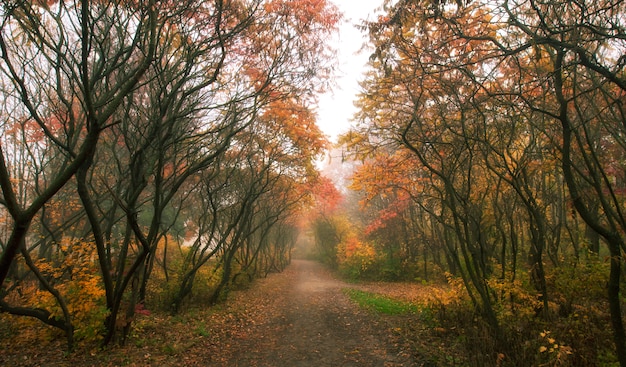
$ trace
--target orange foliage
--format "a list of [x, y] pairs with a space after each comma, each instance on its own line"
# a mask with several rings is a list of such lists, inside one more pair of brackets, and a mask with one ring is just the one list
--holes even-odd
[[328, 142], [319, 128], [316, 124], [315, 117], [311, 110], [295, 100], [291, 99], [280, 99], [280, 100], [271, 101], [261, 117], [261, 121], [267, 124], [269, 133], [274, 134], [274, 138], [279, 138], [284, 147], [289, 146], [299, 152], [304, 157], [310, 158], [318, 155], [328, 146]]
[[338, 23], [340, 16], [334, 5], [325, 0], [273, 0], [265, 3], [265, 10], [271, 13], [275, 13], [284, 16], [289, 16], [294, 18], [300, 24], [308, 27], [315, 23], [322, 23], [330, 26], [334, 26]]
[[372, 264], [374, 264], [378, 256], [377, 252], [371, 243], [362, 242], [356, 235], [352, 234], [347, 236], [344, 242], [338, 245], [337, 252], [337, 256], [340, 268], [345, 272], [354, 273], [363, 273], [367, 271]]
[[[41, 272], [55, 283], [55, 287], [66, 300], [72, 318], [72, 322], [75, 327], [75, 337], [79, 340], [92, 341], [100, 339], [105, 317], [108, 312], [105, 305], [105, 292], [100, 281], [96, 259], [95, 247], [93, 243], [78, 241], [65, 237], [59, 247], [58, 256], [52, 261], [41, 259], [37, 261], [37, 266]], [[61, 310], [53, 296], [48, 292], [30, 289], [29, 301], [34, 305], [51, 311], [52, 315], [62, 317]]]
[[343, 196], [337, 189], [333, 182], [328, 178], [324, 176], [319, 176], [311, 189], [311, 191], [314, 197], [314, 211], [320, 214], [328, 215], [334, 213], [343, 200]]

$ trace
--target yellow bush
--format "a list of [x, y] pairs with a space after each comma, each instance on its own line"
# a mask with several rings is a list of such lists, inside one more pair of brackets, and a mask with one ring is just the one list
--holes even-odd
[[[101, 336], [105, 318], [108, 312], [106, 308], [105, 297], [105, 291], [102, 286], [96, 261], [96, 251], [94, 243], [64, 239], [59, 246], [59, 253], [57, 257], [51, 260], [42, 259], [37, 262], [37, 266], [44, 276], [48, 277], [50, 281], [66, 301], [74, 329], [74, 335], [77, 340], [97, 341]], [[37, 290], [32, 293], [30, 298], [35, 307], [40, 307], [49, 310], [54, 317], [63, 318], [61, 307], [52, 294], [43, 290]]]

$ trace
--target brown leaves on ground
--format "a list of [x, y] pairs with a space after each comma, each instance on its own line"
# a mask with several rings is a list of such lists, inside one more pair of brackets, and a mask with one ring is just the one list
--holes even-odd
[[247, 290], [232, 292], [227, 302], [214, 307], [188, 309], [180, 315], [172, 316], [154, 312], [148, 316], [139, 316], [125, 347], [115, 346], [102, 351], [85, 348], [66, 356], [61, 342], [37, 340], [7, 327], [0, 327], [0, 347], [3, 351], [0, 361], [0, 365], [23, 366], [282, 366], [420, 366], [429, 365], [421, 346], [407, 340], [415, 338], [415, 333], [431, 335], [423, 339], [433, 343], [432, 331], [420, 323], [418, 315], [388, 316], [376, 315], [361, 309], [347, 298], [342, 289], [348, 287], [365, 287], [369, 291], [411, 301], [425, 297], [423, 286], [398, 283], [376, 283], [354, 286], [337, 280], [319, 264], [306, 261], [295, 261], [283, 272], [258, 280]]

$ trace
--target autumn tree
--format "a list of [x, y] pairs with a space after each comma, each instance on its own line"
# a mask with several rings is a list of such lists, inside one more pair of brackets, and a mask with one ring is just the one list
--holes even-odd
[[[313, 172], [313, 161], [324, 146], [325, 140], [316, 126], [310, 106], [314, 92], [324, 88], [324, 81], [329, 71], [324, 35], [332, 31], [338, 18], [333, 8], [324, 2], [285, 3], [278, 1], [265, 4], [257, 9], [255, 21], [247, 31], [246, 36], [238, 45], [240, 52], [234, 61], [241, 68], [226, 68], [231, 81], [241, 79], [250, 83], [255, 93], [247, 117], [240, 116], [236, 122], [246, 121], [229, 142], [229, 150], [212, 166], [197, 175], [207, 206], [198, 227], [198, 232], [181, 277], [183, 285], [175, 297], [174, 310], [180, 308], [180, 303], [189, 293], [198, 270], [211, 259], [219, 259], [222, 275], [211, 301], [218, 300], [232, 277], [234, 261], [246, 273], [251, 266], [256, 266], [259, 255], [270, 245], [267, 239], [274, 226], [282, 222], [304, 195], [299, 187]], [[243, 100], [232, 96], [233, 101]], [[292, 37], [295, 30], [299, 37]]]
[[[489, 183], [483, 169], [477, 142], [463, 137], [478, 135], [477, 126], [472, 123], [474, 112], [472, 108], [473, 93], [464, 74], [447, 68], [440, 70], [435, 69], [444, 59], [450, 59], [461, 48], [459, 59], [472, 70], [471, 61], [463, 58], [482, 58], [484, 53], [470, 51], [475, 45], [455, 42], [434, 24], [429, 28], [425, 26], [416, 30], [415, 35], [410, 33], [393, 34], [390, 44], [377, 40], [380, 70], [373, 73], [363, 98], [363, 121], [374, 121], [360, 135], [375, 135], [366, 140], [377, 144], [362, 143], [366, 150], [380, 146], [380, 150], [398, 149], [403, 145], [416, 157], [420, 165], [429, 172], [437, 188], [436, 194], [440, 203], [440, 221], [452, 235], [446, 243], [448, 251], [465, 283], [471, 298], [497, 334], [502, 333], [494, 310], [490, 288], [486, 281], [492, 273], [491, 260], [494, 248], [483, 225], [485, 214], [483, 203], [489, 192]], [[477, 33], [485, 32], [490, 33], [490, 29], [478, 29]], [[429, 50], [416, 55], [416, 49]], [[480, 19], [483, 14], [479, 13], [475, 16]]]
[[[102, 273], [114, 275], [105, 280], [111, 313], [108, 320], [106, 343], [113, 337], [116, 323], [123, 325], [126, 333], [134, 316], [134, 309], [145, 302], [146, 289], [154, 263], [157, 246], [182, 219], [176, 213], [178, 209], [170, 205], [179, 191], [192, 176], [211, 165], [226, 149], [232, 136], [249, 122], [256, 92], [250, 87], [245, 95], [230, 96], [217, 92], [224, 87], [221, 80], [225, 61], [232, 57], [232, 45], [249, 23], [252, 10], [238, 7], [226, 7], [220, 1], [198, 5], [192, 13], [196, 20], [191, 26], [173, 21], [182, 16], [184, 20], [192, 9], [191, 4], [179, 3], [168, 9], [171, 22], [165, 25], [161, 35], [157, 62], [149, 72], [148, 82], [139, 86], [136, 92], [120, 112], [120, 124], [114, 128], [101, 152], [103, 165], [91, 170], [93, 186], [87, 187], [86, 174], [77, 178], [86, 213], [91, 213], [90, 222], [100, 245]], [[105, 213], [117, 213], [122, 217], [108, 216], [105, 231], [100, 228], [100, 216], [95, 214], [97, 202], [108, 203], [96, 210]], [[105, 201], [94, 199], [98, 193], [107, 193], [111, 196]], [[221, 106], [227, 98], [238, 99], [242, 102]], [[114, 246], [113, 250], [105, 248], [107, 243]], [[201, 30], [208, 33], [197, 36]]]
[[320, 176], [315, 182], [311, 190], [313, 194], [313, 205], [311, 211], [308, 215], [309, 219], [309, 224], [312, 229], [317, 250], [321, 261], [334, 268], [338, 267], [337, 252], [337, 246], [344, 240], [347, 233], [347, 224], [345, 219], [340, 214], [340, 206], [344, 197], [338, 190], [333, 182], [328, 178], [324, 176]]
[[[426, 215], [420, 214], [422, 209], [413, 204], [417, 202], [426, 204], [428, 195], [426, 185], [428, 180], [424, 172], [414, 170], [417, 163], [412, 156], [402, 151], [392, 152], [388, 149], [373, 146], [365, 149], [366, 155], [355, 153], [354, 158], [363, 159], [363, 163], [354, 174], [350, 188], [361, 194], [360, 206], [366, 219], [364, 237], [374, 242], [383, 257], [379, 276], [388, 279], [413, 278], [418, 277], [416, 263], [421, 260], [422, 264], [422, 278], [428, 279], [429, 261], [439, 262], [441, 247], [436, 245], [423, 222]], [[345, 142], [352, 144], [348, 136]], [[422, 199], [416, 199], [421, 195]]]
[[[252, 143], [245, 144], [248, 156], [263, 150], [262, 156], [257, 159], [256, 168], [267, 166], [275, 178], [263, 196], [256, 201], [260, 205], [255, 219], [254, 232], [253, 246], [246, 245], [236, 259], [245, 272], [257, 262], [259, 254], [265, 249], [270, 232], [275, 225], [286, 220], [305, 207], [311, 196], [306, 190], [318, 175], [314, 165], [315, 161], [322, 153], [328, 143], [315, 123], [315, 117], [311, 109], [304, 106], [295, 99], [271, 102], [259, 118], [258, 124], [250, 128]], [[278, 260], [287, 255], [281, 253]]]
[[256, 275], [253, 269], [258, 266], [259, 255], [270, 246], [269, 236], [274, 226], [284, 221], [302, 205], [308, 194], [305, 189], [308, 181], [315, 177], [316, 173], [312, 164], [326, 144], [314, 121], [310, 111], [296, 104], [280, 102], [270, 104], [258, 119], [258, 123], [242, 132], [233, 142], [232, 156], [235, 160], [224, 163], [231, 167], [227, 195], [231, 199], [224, 203], [228, 207], [225, 218], [219, 219], [219, 229], [225, 230], [217, 237], [222, 240], [221, 258], [222, 276], [211, 301], [216, 301], [233, 276], [251, 276]]
[[[12, 221], [11, 233], [0, 256], [0, 284], [5, 298], [7, 276], [17, 253], [28, 244], [30, 226], [44, 205], [51, 200], [78, 171], [91, 165], [97, 144], [103, 131], [117, 122], [112, 118], [119, 107], [140, 81], [152, 63], [155, 51], [159, 16], [153, 1], [142, 3], [140, 9], [133, 10], [119, 4], [83, 2], [79, 4], [62, 2], [39, 6], [28, 2], [1, 5], [3, 14], [0, 47], [2, 62], [2, 78], [5, 111], [14, 123], [35, 126], [38, 137], [36, 141], [24, 140], [19, 141], [34, 153], [29, 157], [18, 157], [7, 154], [14, 149], [3, 142], [0, 160], [0, 182], [3, 208]], [[26, 196], [17, 196], [24, 178], [11, 175], [15, 159], [32, 160], [31, 167], [43, 167], [51, 169], [47, 174], [48, 179], [44, 186]], [[3, 301], [2, 310], [20, 315], [31, 316], [64, 329], [71, 349], [73, 328], [68, 312], [64, 312], [63, 322], [57, 322], [47, 310], [11, 306]], [[51, 154], [44, 156], [35, 155], [36, 147], [45, 147]], [[39, 280], [54, 294], [58, 293], [39, 276]], [[11, 121], [3, 120], [3, 130], [9, 129]]]
[[[431, 213], [452, 236], [444, 236], [446, 245], [456, 243], [447, 254], [462, 260], [458, 265], [468, 290], [474, 289], [479, 296], [478, 304], [494, 328], [499, 330], [497, 317], [491, 309], [495, 299], [488, 279], [492, 276], [492, 261], [499, 259], [505, 267], [506, 251], [519, 251], [520, 244], [529, 243], [528, 271], [542, 305], [539, 310], [546, 312], [550, 296], [544, 266], [546, 251], [555, 267], [559, 265], [558, 254], [565, 233], [574, 242], [582, 228], [575, 225], [578, 216], [605, 241], [611, 261], [608, 292], [616, 355], [622, 366], [626, 363], [621, 306], [619, 300], [623, 244], [622, 205], [617, 159], [621, 156], [621, 139], [623, 86], [623, 9], [621, 4], [605, 2], [562, 2], [538, 3], [525, 1], [488, 3], [417, 2], [409, 0], [386, 4], [386, 14], [366, 25], [373, 47], [372, 70], [366, 77], [359, 118], [362, 124], [348, 140], [360, 152], [378, 152], [383, 145], [392, 150], [408, 150], [431, 176], [432, 191], [441, 203]], [[505, 226], [492, 218], [509, 218], [523, 212], [524, 224], [509, 220]], [[567, 214], [568, 199], [563, 193], [569, 196], [577, 215]], [[578, 258], [579, 246], [573, 243], [568, 249]], [[505, 204], [504, 194], [516, 200]]]
[[[274, 225], [283, 224], [303, 191], [297, 188], [313, 171], [312, 161], [324, 144], [310, 111], [315, 92], [323, 89], [330, 71], [330, 52], [324, 41], [339, 19], [335, 8], [324, 1], [287, 2], [283, 1], [215, 1], [199, 4], [187, 2], [110, 4], [97, 2], [6, 5], [0, 51], [2, 51], [6, 115], [12, 117], [2, 127], [17, 133], [2, 142], [4, 152], [0, 174], [6, 222], [15, 228], [2, 245], [0, 284], [3, 284], [20, 248], [30, 270], [65, 310], [62, 322], [48, 310], [11, 306], [3, 301], [2, 311], [35, 317], [65, 330], [72, 345], [72, 315], [66, 309], [63, 296], [50, 284], [30, 255], [42, 243], [28, 233], [29, 226], [43, 207], [39, 229], [46, 233], [46, 243], [54, 244], [60, 232], [76, 241], [94, 242], [107, 312], [105, 345], [121, 330], [124, 338], [138, 309], [145, 307], [146, 291], [160, 243], [167, 239], [181, 240], [186, 226], [198, 228], [198, 235], [212, 249], [192, 264], [192, 270], [217, 253], [229, 264], [246, 240], [255, 254], [247, 260], [255, 261], [265, 247], [252, 242], [267, 243]], [[258, 132], [251, 128], [264, 125], [266, 143], [258, 151], [271, 159], [258, 160], [259, 156], [239, 144]], [[236, 203], [243, 217], [235, 211], [214, 210], [215, 199], [223, 207], [221, 181], [234, 199], [242, 192], [244, 200]], [[68, 181], [77, 189], [80, 205], [73, 199], [70, 213], [52, 218], [50, 211], [62, 212]], [[250, 231], [231, 232], [243, 225], [262, 225], [262, 237], [253, 239]], [[203, 190], [211, 190], [202, 211], [189, 210]], [[273, 207], [271, 197], [265, 198], [262, 210], [257, 199], [268, 192], [288, 205]], [[44, 75], [46, 70], [53, 70], [53, 83]], [[270, 112], [280, 118], [263, 120]], [[181, 293], [183, 298], [188, 286], [184, 282]], [[193, 272], [186, 283], [193, 284]], [[280, 181], [273, 191], [267, 188]]]
[[[168, 24], [161, 39], [163, 47], [148, 83], [141, 87], [122, 113], [123, 124], [112, 139], [112, 148], [120, 139], [129, 151], [109, 154], [116, 159], [114, 164], [121, 182], [113, 184], [125, 194], [110, 200], [126, 214], [126, 228], [119, 231], [121, 247], [118, 258], [111, 261], [117, 265], [114, 310], [120, 307], [127, 286], [137, 282], [126, 301], [126, 312], [116, 319], [131, 321], [136, 303], [144, 303], [146, 287], [160, 241], [176, 223], [165, 223], [164, 211], [177, 212], [170, 204], [175, 199], [179, 208], [194, 197], [188, 192], [179, 192], [182, 187], [194, 187], [199, 181], [216, 179], [215, 172], [228, 172], [228, 189], [242, 184], [241, 190], [255, 197], [255, 183], [220, 167], [223, 163], [239, 169], [245, 166], [227, 160], [239, 154], [225, 155], [228, 149], [237, 150], [237, 137], [254, 124], [267, 105], [307, 90], [304, 81], [315, 82], [325, 78], [325, 69], [321, 64], [317, 72], [304, 75], [290, 71], [304, 62], [314, 64], [324, 61], [319, 52], [326, 46], [319, 42], [300, 43], [310, 29], [299, 28], [300, 36], [281, 42], [273, 42], [271, 47], [258, 48], [259, 42], [270, 40], [263, 29], [280, 25], [279, 20], [288, 15], [285, 8], [278, 18], [259, 2], [249, 4], [216, 2], [212, 5], [203, 4], [189, 14], [189, 7], [182, 4], [172, 8], [171, 19], [192, 14], [196, 20], [190, 28], [177, 24]], [[196, 243], [202, 248], [207, 245], [213, 246], [212, 250], [195, 259], [187, 273], [182, 275], [182, 284], [174, 303], [175, 311], [190, 290], [198, 268], [219, 251], [224, 262], [224, 282], [230, 281], [229, 270], [233, 255], [222, 253], [231, 244], [234, 252], [246, 237], [246, 231], [237, 232], [234, 240], [231, 233], [241, 225], [242, 215], [226, 215], [220, 210], [216, 211], [213, 201], [206, 209], [208, 214], [201, 221], [212, 218], [219, 225], [195, 223], [209, 229], [209, 238]], [[315, 38], [332, 29], [334, 20], [326, 14], [317, 14], [325, 30], [316, 29]], [[253, 208], [254, 201], [243, 199], [237, 203], [244, 214]], [[192, 217], [182, 218], [177, 214], [178, 221], [197, 222], [196, 212], [186, 211]], [[115, 311], [110, 318], [109, 335], [114, 329]], [[313, 125], [312, 121], [297, 120], [293, 124]], [[273, 32], [272, 37], [284, 37], [281, 32]], [[298, 55], [286, 53], [299, 47]], [[301, 152], [301, 160], [306, 161], [307, 152]], [[224, 186], [208, 184], [204, 188]], [[206, 236], [206, 232], [199, 232], [198, 237]], [[256, 161], [247, 161], [253, 168]], [[215, 232], [215, 227], [226, 232]], [[215, 293], [220, 294], [221, 285]]]

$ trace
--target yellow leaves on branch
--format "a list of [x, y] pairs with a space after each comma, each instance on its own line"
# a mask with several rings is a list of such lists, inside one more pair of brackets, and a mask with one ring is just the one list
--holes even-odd
[[267, 125], [268, 131], [272, 136], [267, 138], [279, 139], [279, 143], [282, 148], [291, 147], [295, 149], [301, 154], [303, 159], [310, 159], [319, 154], [328, 146], [328, 142], [319, 128], [316, 124], [315, 117], [312, 111], [307, 107], [296, 101], [288, 99], [284, 99], [271, 102], [265, 112], [264, 112], [260, 121]]
[[342, 243], [338, 245], [338, 258], [340, 266], [347, 267], [355, 267], [359, 269], [363, 272], [365, 271], [374, 263], [378, 256], [377, 252], [373, 245], [369, 243], [361, 241], [354, 235], [351, 235]]
[[573, 352], [572, 348], [568, 346], [557, 343], [556, 339], [550, 336], [551, 332], [549, 331], [544, 331], [540, 333], [540, 335], [542, 344], [537, 351], [541, 354], [545, 354], [548, 359], [548, 362], [541, 364], [542, 366], [553, 365], [555, 366], [564, 364], [567, 359]]
[[[75, 326], [75, 337], [79, 340], [95, 340], [99, 338], [104, 319], [108, 313], [105, 304], [105, 291], [101, 284], [96, 261], [96, 251], [94, 243], [68, 238], [64, 238], [61, 243], [57, 245], [57, 253], [50, 259], [41, 259], [36, 262], [38, 268], [50, 281], [66, 301], [72, 318], [72, 322]], [[62, 313], [53, 294], [38, 290], [31, 294], [31, 302], [37, 306], [51, 311], [52, 315], [61, 317]]]

